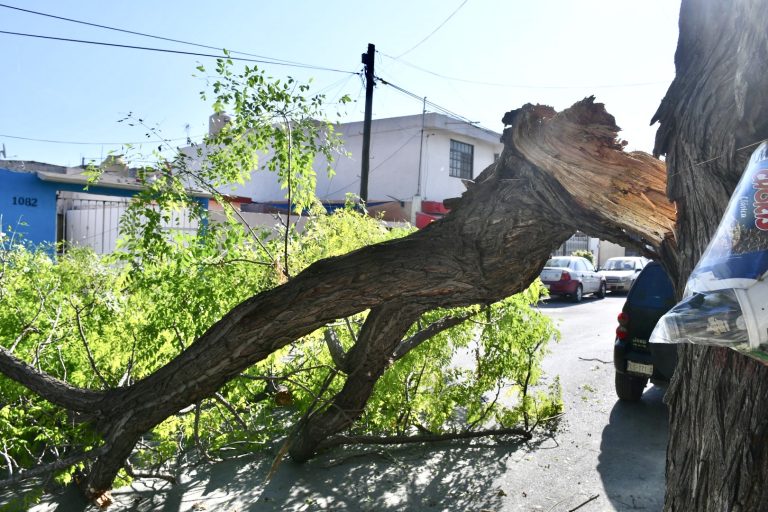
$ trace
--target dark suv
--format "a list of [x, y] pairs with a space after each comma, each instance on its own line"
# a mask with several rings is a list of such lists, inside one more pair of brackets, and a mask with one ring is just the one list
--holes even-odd
[[649, 344], [648, 340], [657, 322], [676, 302], [672, 285], [662, 266], [656, 262], [650, 262], [640, 273], [628, 294], [626, 301], [618, 318], [619, 326], [616, 331], [616, 338], [614, 348], [615, 383], [616, 393], [621, 400], [636, 401], [640, 399], [649, 379], [653, 382], [669, 382], [677, 362], [677, 346], [669, 344]]

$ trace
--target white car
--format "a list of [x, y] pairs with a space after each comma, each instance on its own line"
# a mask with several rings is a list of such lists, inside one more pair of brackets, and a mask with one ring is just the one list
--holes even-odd
[[650, 260], [642, 257], [616, 257], [608, 259], [598, 272], [605, 277], [606, 284], [608, 291], [628, 292], [631, 288], [640, 272]]
[[596, 272], [591, 262], [582, 257], [572, 256], [556, 256], [548, 260], [540, 274], [540, 279], [552, 296], [568, 296], [575, 302], [580, 302], [584, 294], [593, 294], [599, 298], [604, 298], [606, 290], [606, 283], [604, 278]]

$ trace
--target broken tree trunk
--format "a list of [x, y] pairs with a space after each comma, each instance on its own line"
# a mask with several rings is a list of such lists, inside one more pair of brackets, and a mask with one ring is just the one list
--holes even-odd
[[[104, 435], [103, 451], [83, 483], [89, 497], [106, 491], [141, 435], [181, 409], [215, 393], [227, 381], [277, 349], [337, 319], [370, 309], [377, 322], [381, 311], [403, 310], [384, 321], [381, 337], [373, 329], [348, 356], [359, 361], [349, 375], [348, 385], [335, 397], [336, 411], [327, 410], [318, 417], [332, 418], [332, 428], [319, 429], [310, 417], [293, 452], [298, 459], [308, 458], [322, 438], [348, 425], [340, 411], [353, 416], [364, 407], [372, 384], [394, 354], [395, 344], [419, 313], [439, 307], [452, 307], [494, 302], [524, 289], [535, 279], [552, 251], [578, 229], [629, 246], [636, 246], [652, 253], [673, 245], [674, 208], [663, 198], [665, 164], [640, 153], [625, 153], [616, 139], [618, 128], [602, 106], [589, 97], [561, 113], [541, 105], [528, 105], [505, 116], [509, 128], [504, 133], [505, 149], [499, 161], [487, 168], [459, 200], [453, 200], [449, 216], [409, 236], [315, 263], [287, 283], [242, 302], [171, 362], [136, 384], [93, 395], [88, 393], [78, 400], [61, 400], [61, 388], [42, 376], [23, 371], [7, 372], [16, 362], [8, 352], [0, 352], [0, 370], [53, 402], [78, 412], [82, 421], [90, 421]], [[596, 194], [595, 182], [609, 188]]]
[[[654, 153], [666, 155], [669, 169], [668, 196], [678, 205], [678, 252], [677, 260], [667, 260], [667, 266], [678, 266], [677, 284], [680, 291], [715, 230], [732, 192], [756, 143], [768, 137], [768, 39], [764, 23], [768, 16], [768, 3], [758, 0], [715, 2], [707, 0], [683, 0], [680, 17], [680, 36], [675, 59], [677, 75], [654, 118], [660, 122]], [[768, 475], [768, 367], [728, 349], [681, 345], [679, 364], [666, 398], [670, 408], [670, 432], [667, 461], [666, 511], [765, 510], [768, 502], [768, 487], [764, 483]]]

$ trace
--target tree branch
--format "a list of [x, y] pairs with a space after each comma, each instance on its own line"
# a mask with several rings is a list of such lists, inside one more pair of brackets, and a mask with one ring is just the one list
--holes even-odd
[[426, 434], [410, 436], [407, 435], [383, 437], [379, 436], [349, 436], [343, 435], [331, 437], [321, 442], [318, 446], [318, 450], [322, 450], [337, 446], [353, 444], [378, 445], [421, 443], [466, 439], [493, 436], [508, 436], [513, 435], [528, 440], [533, 437], [531, 432], [522, 428], [501, 428], [497, 429], [489, 429], [474, 431], [468, 431], [456, 433], [436, 434]]
[[124, 468], [128, 476], [134, 479], [143, 478], [158, 479], [163, 480], [170, 483], [175, 485], [177, 483], [177, 479], [172, 475], [164, 473], [140, 472], [135, 472], [130, 462], [126, 461]]
[[330, 354], [335, 366], [341, 371], [345, 373], [349, 373], [346, 367], [346, 353], [337, 336], [333, 328], [329, 326], [324, 330], [324, 338]]
[[77, 327], [78, 327], [79, 336], [84, 346], [90, 366], [94, 373], [105, 388], [110, 388], [111, 385], [105, 378], [98, 369], [92, 353], [83, 327], [79, 308], [72, 304], [75, 314]]
[[225, 399], [222, 394], [218, 392], [214, 394], [214, 398], [223, 406], [229, 411], [243, 430], [248, 430], [247, 424], [240, 415], [230, 403]]
[[10, 486], [24, 480], [52, 473], [56, 471], [70, 467], [80, 462], [94, 459], [106, 452], [106, 447], [102, 446], [86, 452], [78, 454], [41, 466], [36, 467], [25, 471], [21, 471], [14, 476], [4, 480], [0, 480], [0, 489]]
[[0, 373], [29, 389], [52, 403], [73, 411], [84, 412], [92, 412], [104, 395], [103, 393], [87, 389], [77, 388], [46, 373], [38, 370], [17, 358], [0, 346]]
[[462, 323], [477, 314], [474, 312], [459, 316], [446, 316], [434, 322], [410, 337], [402, 341], [396, 348], [393, 355], [393, 360], [398, 360], [405, 356], [408, 352], [432, 337], [444, 331]]

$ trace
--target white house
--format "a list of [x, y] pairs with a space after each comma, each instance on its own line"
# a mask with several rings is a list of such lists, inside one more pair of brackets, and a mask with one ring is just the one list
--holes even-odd
[[[500, 134], [442, 114], [428, 113], [415, 115], [373, 120], [371, 127], [370, 166], [368, 193], [369, 209], [384, 211], [391, 220], [408, 220], [415, 222], [419, 211], [440, 214], [443, 199], [460, 196], [465, 189], [463, 180], [472, 180], [498, 157], [503, 147], [500, 141]], [[362, 121], [338, 125], [336, 129], [341, 136], [347, 156], [340, 155], [332, 164], [335, 174], [329, 178], [325, 172], [326, 162], [316, 162], [317, 178], [317, 196], [325, 203], [343, 203], [349, 193], [360, 194], [360, 183], [363, 125]], [[276, 204], [285, 203], [285, 191], [280, 189], [274, 176], [265, 172], [254, 172], [250, 182], [222, 191], [229, 194], [248, 197], [257, 203]], [[215, 130], [218, 123], [212, 119], [211, 128]]]

